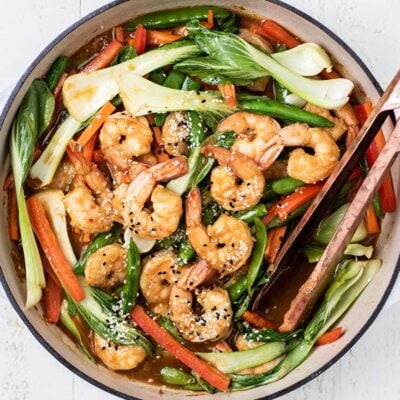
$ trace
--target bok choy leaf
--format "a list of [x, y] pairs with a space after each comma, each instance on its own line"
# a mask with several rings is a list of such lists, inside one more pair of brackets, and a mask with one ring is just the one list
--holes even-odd
[[192, 22], [188, 24], [188, 28], [195, 41], [201, 49], [220, 64], [230, 67], [229, 76], [232, 79], [236, 78], [253, 80], [261, 76], [270, 75], [276, 80], [293, 93], [312, 103], [328, 109], [335, 109], [344, 105], [349, 99], [349, 95], [353, 88], [353, 83], [348, 79], [315, 80], [303, 77], [289, 69], [283, 65], [271, 56], [266, 54], [239, 37], [229, 33], [213, 31], [207, 29], [203, 27], [197, 22]]

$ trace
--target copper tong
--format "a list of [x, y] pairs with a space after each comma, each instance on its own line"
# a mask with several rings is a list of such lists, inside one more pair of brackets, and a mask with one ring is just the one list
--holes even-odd
[[335, 170], [327, 180], [323, 187], [283, 246], [277, 258], [270, 281], [261, 290], [254, 301], [253, 310], [265, 315], [268, 305], [268, 293], [281, 284], [283, 279], [290, 279], [290, 274], [296, 274], [296, 262], [300, 253], [321, 219], [329, 211], [339, 192], [362, 157], [386, 119], [390, 116], [395, 122], [395, 126], [384, 148], [360, 187], [349, 207], [346, 214], [319, 261], [316, 265], [291, 302], [289, 309], [284, 313], [279, 330], [284, 332], [293, 330], [305, 320], [313, 308], [318, 302], [332, 279], [335, 269], [343, 254], [346, 247], [366, 213], [368, 207], [397, 156], [400, 152], [400, 129], [399, 116], [394, 113], [400, 111], [400, 69], [378, 102], [367, 120], [361, 129], [358, 136], [343, 156]]

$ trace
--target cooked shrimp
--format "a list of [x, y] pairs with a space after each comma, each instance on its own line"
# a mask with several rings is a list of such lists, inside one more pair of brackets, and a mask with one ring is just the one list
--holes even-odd
[[258, 162], [265, 150], [270, 139], [278, 133], [280, 126], [276, 120], [267, 116], [260, 115], [241, 111], [233, 114], [223, 120], [217, 127], [217, 131], [221, 132], [226, 131], [234, 131], [236, 135], [236, 139], [231, 149], [239, 152]]
[[100, 359], [109, 369], [116, 370], [130, 370], [135, 368], [145, 359], [147, 354], [144, 348], [138, 345], [118, 345], [102, 338], [96, 334], [94, 336], [94, 349], [96, 354]]
[[265, 184], [265, 180], [261, 171], [257, 164], [253, 160], [242, 153], [215, 146], [205, 146], [201, 151], [208, 156], [216, 158], [220, 166], [213, 169], [211, 175], [211, 187], [210, 192], [215, 201], [227, 210], [238, 211], [247, 209], [257, 204], [262, 197]]
[[338, 109], [334, 111], [335, 115], [340, 118], [345, 122], [348, 127], [346, 138], [346, 146], [348, 147], [354, 141], [358, 134], [359, 130], [358, 120], [356, 116], [353, 108], [350, 103], [346, 103], [345, 105]]
[[201, 199], [199, 189], [192, 189], [188, 195], [186, 203], [186, 214], [187, 236], [198, 256], [206, 260], [210, 267], [216, 270], [222, 275], [228, 275], [242, 267], [246, 262], [251, 254], [253, 246], [253, 242], [250, 229], [246, 223], [235, 218], [222, 214], [213, 225], [206, 227], [201, 224]]
[[104, 289], [112, 289], [123, 283], [126, 277], [126, 273], [127, 251], [121, 244], [115, 243], [113, 244], [107, 245], [99, 249], [89, 256], [86, 264], [84, 273], [86, 282], [90, 285]]
[[348, 129], [346, 122], [341, 118], [332, 116], [329, 110], [320, 107], [311, 103], [307, 103], [304, 110], [317, 114], [334, 123], [334, 126], [330, 128], [320, 128], [329, 134], [335, 141], [338, 141]]
[[340, 150], [336, 143], [327, 132], [319, 128], [310, 128], [307, 124], [295, 123], [280, 130], [278, 135], [271, 139], [269, 148], [259, 161], [266, 169], [273, 163], [282, 151], [284, 147], [298, 146], [311, 147], [314, 151], [314, 155], [308, 154], [302, 149], [299, 148], [292, 151], [289, 156], [287, 171], [289, 176], [307, 183], [315, 183], [328, 177], [337, 165], [340, 155]]
[[145, 299], [149, 306], [153, 311], [163, 315], [167, 314], [169, 306], [169, 299], [171, 291], [173, 285], [177, 283], [180, 277], [189, 267], [184, 266], [180, 267], [178, 264], [178, 258], [173, 249], [164, 249], [152, 254], [144, 259], [142, 263], [142, 269], [139, 283], [141, 291]]
[[[231, 327], [233, 313], [228, 292], [224, 289], [217, 287], [210, 289], [203, 289], [197, 296], [197, 303], [202, 307], [203, 313], [198, 316], [193, 310], [193, 296], [191, 292], [182, 288], [178, 283], [173, 286], [170, 295], [170, 311], [171, 319], [178, 330], [186, 340], [193, 342], [215, 341], [228, 335]], [[184, 275], [183, 280], [187, 279]]]
[[64, 193], [68, 191], [72, 183], [73, 179], [75, 175], [75, 169], [72, 163], [67, 159], [62, 160], [57, 169], [52, 181], [49, 186], [52, 189], [57, 189], [63, 191]]
[[[161, 239], [170, 235], [178, 228], [180, 218], [183, 212], [182, 205], [182, 199], [178, 194], [160, 185], [156, 185], [156, 180], [150, 171], [146, 170], [138, 175], [130, 184], [127, 188], [125, 197], [123, 201], [123, 213], [125, 225], [137, 235], [140, 237], [148, 239]], [[153, 210], [144, 207], [150, 198]]]
[[[252, 368], [247, 368], [236, 373], [240, 374], [262, 374], [272, 369], [280, 363], [285, 356], [281, 356], [276, 359]], [[243, 351], [258, 347], [266, 343], [259, 342], [247, 341], [243, 335], [238, 335], [235, 341], [236, 346], [239, 351]]]
[[131, 117], [127, 112], [121, 112], [110, 115], [106, 120], [100, 132], [99, 136], [101, 149], [106, 160], [112, 164], [123, 170], [128, 169], [133, 158], [150, 152], [153, 137], [153, 133], [145, 117]]
[[166, 119], [164, 124], [162, 128], [162, 138], [165, 150], [169, 154], [173, 156], [183, 155], [187, 155], [188, 150], [187, 141], [189, 132], [188, 128], [187, 115], [185, 112], [171, 112]]
[[85, 184], [74, 185], [74, 187], [65, 196], [63, 200], [66, 210], [70, 218], [70, 223], [72, 227], [79, 229], [86, 233], [93, 234], [107, 231], [111, 229], [113, 222], [113, 213], [111, 208], [103, 207], [97, 203], [95, 197]]

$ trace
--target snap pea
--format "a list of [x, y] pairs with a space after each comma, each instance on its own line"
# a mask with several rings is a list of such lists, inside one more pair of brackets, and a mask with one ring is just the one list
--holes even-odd
[[196, 383], [192, 384], [191, 384], [183, 386], [181, 387], [185, 390], [196, 391], [204, 391], [203, 387], [200, 385]]
[[259, 204], [254, 207], [248, 210], [238, 212], [234, 213], [233, 214], [232, 216], [238, 219], [247, 223], [249, 223], [253, 222], [254, 218], [260, 218], [264, 217], [267, 213], [266, 209], [264, 204]]
[[193, 376], [178, 369], [166, 366], [161, 369], [160, 372], [162, 378], [165, 383], [168, 384], [180, 386], [195, 384], [196, 380]]
[[253, 287], [258, 275], [262, 264], [264, 259], [264, 254], [267, 243], [267, 235], [265, 226], [262, 221], [258, 218], [254, 218], [255, 232], [256, 243], [253, 250], [249, 265], [247, 276], [247, 291], [251, 296]]
[[274, 192], [281, 195], [285, 195], [293, 193], [296, 189], [300, 187], [305, 185], [305, 183], [299, 180], [293, 178], [289, 176], [288, 176], [281, 178], [272, 182], [271, 187], [273, 191]]
[[275, 196], [276, 198], [276, 194], [272, 189], [272, 181], [267, 181], [265, 185], [262, 200], [265, 201], [271, 201]]
[[239, 278], [235, 283], [228, 287], [228, 292], [232, 303], [236, 303], [242, 296], [245, 292], [247, 288], [247, 274]]
[[108, 232], [99, 234], [88, 247], [84, 252], [82, 256], [78, 262], [74, 265], [73, 270], [75, 274], [80, 275], [84, 273], [84, 269], [89, 256], [95, 252], [99, 249], [109, 244], [111, 244], [117, 241], [121, 234], [122, 229], [121, 225], [116, 225]]
[[183, 25], [192, 20], [207, 20], [208, 16], [208, 11], [212, 9], [214, 20], [217, 25], [221, 24], [232, 16], [232, 13], [227, 10], [213, 6], [198, 6], [194, 7], [190, 7], [154, 12], [139, 17], [125, 25], [125, 30], [130, 31], [135, 30], [138, 25], [143, 25], [147, 28], [154, 29], [169, 28]]
[[284, 119], [295, 122], [303, 122], [312, 126], [325, 127], [333, 127], [334, 125], [332, 122], [319, 115], [303, 110], [295, 106], [284, 104], [268, 98], [259, 96], [243, 95], [239, 95], [238, 98], [239, 108], [246, 111], [268, 115], [272, 117]]
[[162, 69], [158, 69], [153, 71], [149, 74], [149, 78], [151, 81], [160, 85], [163, 85], [167, 77], [167, 73]]
[[53, 93], [62, 75], [65, 71], [68, 66], [69, 62], [69, 58], [66, 56], [62, 55], [57, 58], [51, 66], [49, 71], [45, 79], [45, 81], [51, 93], [52, 92]]
[[[163, 86], [173, 89], [181, 89], [186, 76], [186, 75], [181, 72], [176, 70], [172, 70], [168, 75], [165, 80], [163, 84]], [[154, 121], [155, 125], [159, 127], [163, 125], [165, 121], [168, 114], [169, 113], [158, 113], [154, 115]]]
[[128, 249], [128, 255], [126, 267], [126, 271], [127, 275], [126, 282], [123, 286], [121, 293], [122, 305], [122, 311], [123, 315], [129, 314], [136, 301], [138, 294], [140, 273], [141, 269], [140, 254], [135, 242], [131, 239]]

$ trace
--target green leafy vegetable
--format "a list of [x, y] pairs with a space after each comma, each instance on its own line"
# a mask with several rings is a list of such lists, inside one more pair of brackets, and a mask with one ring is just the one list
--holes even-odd
[[137, 56], [136, 50], [131, 46], [130, 45], [126, 45], [119, 50], [118, 54], [111, 64], [109, 65], [112, 66], [125, 62], [134, 58]]
[[38, 104], [39, 108], [37, 124], [37, 134], [39, 138], [42, 135], [49, 125], [51, 121], [55, 106], [55, 101], [54, 97], [46, 84], [43, 80], [35, 80], [31, 83], [35, 88], [38, 98]]
[[182, 344], [187, 344], [186, 340], [182, 337], [175, 326], [169, 318], [162, 316], [157, 320], [157, 321], [160, 326], [161, 326], [165, 329], [177, 340]]
[[[364, 246], [360, 244], [356, 243], [351, 243], [345, 248], [344, 255], [359, 257], [371, 258], [374, 250], [373, 246]], [[316, 246], [308, 246], [304, 249], [304, 253], [307, 258], [309, 263], [313, 263], [318, 262], [324, 252], [324, 248]]]
[[178, 257], [178, 264], [182, 266], [186, 265], [192, 260], [196, 257], [196, 253], [192, 246], [190, 242], [186, 237], [182, 242], [179, 250]]
[[51, 66], [46, 76], [45, 81], [50, 92], [53, 93], [62, 75], [65, 71], [69, 64], [69, 58], [66, 56], [62, 55], [57, 58]]

